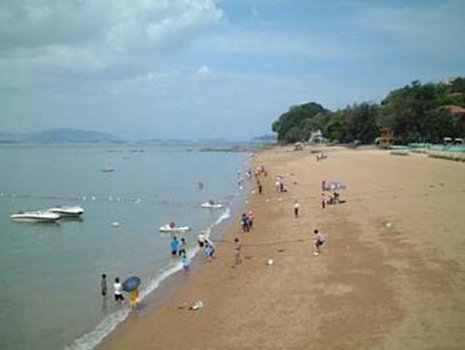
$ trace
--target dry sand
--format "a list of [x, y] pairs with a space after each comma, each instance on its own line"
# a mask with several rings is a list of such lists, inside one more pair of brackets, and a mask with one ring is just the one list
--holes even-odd
[[[418, 155], [396, 156], [383, 151], [328, 148], [328, 159], [318, 162], [309, 150], [294, 152], [285, 147], [262, 152], [252, 159], [255, 165], [263, 164], [268, 171], [268, 177], [262, 179], [264, 190], [262, 195], [252, 194], [247, 209], [252, 209], [256, 215], [255, 228], [249, 233], [241, 233], [239, 222], [224, 236], [217, 248], [217, 257], [212, 263], [203, 263], [196, 273], [176, 278], [187, 280], [181, 288], [169, 290], [169, 295], [159, 307], [126, 321], [100, 345], [102, 349], [332, 349], [465, 349], [465, 164]], [[321, 179], [343, 181], [348, 187], [341, 195], [348, 202], [320, 209]], [[327, 239], [320, 256], [313, 256], [313, 231], [316, 227], [323, 232]], [[243, 242], [243, 264], [233, 268], [234, 252], [232, 240], [238, 236]], [[290, 192], [278, 194], [273, 187], [276, 175], [284, 176]], [[200, 299], [206, 306], [196, 311], [178, 308], [186, 303], [191, 304]], [[293, 201], [297, 198], [301, 204], [301, 217], [293, 218]], [[382, 225], [386, 220], [393, 224], [389, 229]], [[275, 261], [272, 266], [265, 265], [269, 257]]]

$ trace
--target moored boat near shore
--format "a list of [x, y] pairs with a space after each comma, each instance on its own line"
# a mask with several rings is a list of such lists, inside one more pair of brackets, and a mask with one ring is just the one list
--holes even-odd
[[183, 226], [175, 226], [168, 224], [161, 226], [159, 229], [160, 232], [172, 232], [174, 233], [187, 232], [191, 230], [190, 226], [185, 225]]
[[204, 208], [215, 209], [219, 209], [223, 208], [223, 205], [220, 203], [212, 203], [208, 201], [206, 202], [201, 204], [201, 207]]
[[61, 215], [59, 216], [68, 217], [77, 217], [81, 216], [84, 212], [83, 208], [79, 206], [59, 206], [52, 208], [48, 209], [49, 212], [55, 213]]
[[47, 211], [27, 211], [25, 212], [19, 212], [10, 216], [11, 219], [17, 221], [43, 222], [54, 222], [60, 219], [61, 217], [59, 214]]

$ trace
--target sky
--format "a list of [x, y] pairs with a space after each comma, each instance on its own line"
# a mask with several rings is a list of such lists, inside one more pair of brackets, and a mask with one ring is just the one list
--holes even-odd
[[295, 104], [314, 101], [331, 110], [362, 102], [381, 102], [391, 90], [403, 87], [416, 79], [426, 84], [465, 74], [465, 0], [457, 0], [139, 0], [0, 0], [0, 132], [26, 132], [57, 128], [75, 128], [107, 132], [130, 139], [165, 138], [187, 139], [196, 138], [222, 138], [242, 140], [271, 133], [271, 123]]

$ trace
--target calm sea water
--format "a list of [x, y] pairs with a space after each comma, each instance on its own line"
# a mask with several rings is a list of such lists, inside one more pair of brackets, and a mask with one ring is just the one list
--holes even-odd
[[[186, 235], [193, 255], [197, 231], [210, 229], [215, 234], [215, 225], [231, 216], [230, 209], [212, 211], [201, 208], [200, 204], [211, 197], [231, 205], [243, 199], [237, 185], [237, 171], [246, 169], [248, 155], [243, 153], [197, 152], [178, 146], [163, 147], [157, 146], [104, 145], [90, 146], [22, 146], [1, 145], [0, 150], [0, 282], [0, 349], [90, 349], [128, 315], [129, 309], [116, 307], [110, 297], [105, 304], [100, 296], [99, 282], [101, 273], [107, 273], [110, 290], [114, 277], [140, 276], [143, 281], [141, 296], [155, 290], [161, 280], [181, 267], [178, 262], [170, 257], [169, 236], [158, 232], [159, 227], [172, 220], [192, 227], [192, 232]], [[17, 211], [43, 209], [57, 205], [80, 205], [86, 210], [81, 220], [61, 220], [56, 224], [15, 223], [8, 217]], [[115, 172], [101, 172], [106, 167], [114, 168]], [[199, 180], [205, 184], [203, 191], [198, 188]]]

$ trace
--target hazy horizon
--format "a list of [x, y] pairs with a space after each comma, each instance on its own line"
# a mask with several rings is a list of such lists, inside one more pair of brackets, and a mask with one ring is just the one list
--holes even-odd
[[104, 132], [130, 139], [197, 139], [208, 138], [247, 139], [271, 133], [271, 123], [292, 105], [313, 100], [332, 110], [363, 101], [379, 102], [392, 90], [406, 85], [415, 80], [427, 83], [465, 75], [465, 25], [463, 21], [465, 2], [460, 0], [438, 1], [378, 1], [358, 0], [350, 1], [258, 0], [254, 1], [174, 0], [165, 2], [140, 0], [72, 1], [67, 2], [19, 0], [4, 0], [0, 4], [0, 103], [3, 107], [1, 133], [31, 132], [57, 128], [70, 128]]

